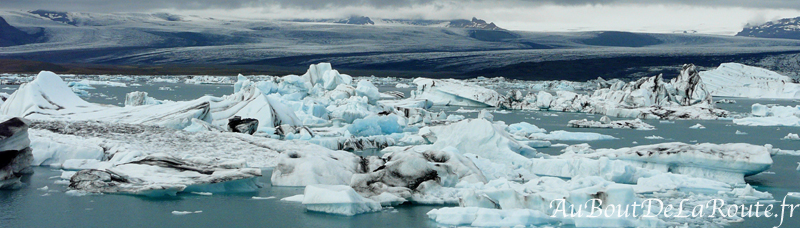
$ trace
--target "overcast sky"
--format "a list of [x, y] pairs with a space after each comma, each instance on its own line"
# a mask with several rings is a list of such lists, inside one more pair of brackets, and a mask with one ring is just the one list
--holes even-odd
[[780, 18], [800, 16], [800, 1], [796, 0], [646, 0], [642, 1], [626, 0], [508, 0], [504, 1], [478, 0], [313, 0], [36, 0], [0, 0], [0, 8], [21, 10], [44, 9], [77, 12], [167, 12], [218, 17], [274, 18], [339, 18], [354, 15], [361, 15], [376, 18], [401, 18], [448, 19], [476, 17], [494, 22], [501, 27], [514, 30], [549, 31], [621, 30], [643, 32], [670, 32], [688, 30], [696, 30], [701, 33], [734, 34], [747, 23], [759, 23]]

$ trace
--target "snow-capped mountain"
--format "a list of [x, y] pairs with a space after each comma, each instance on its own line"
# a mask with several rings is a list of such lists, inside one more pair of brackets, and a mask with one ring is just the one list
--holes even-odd
[[65, 24], [76, 25], [76, 23], [73, 17], [67, 12], [52, 11], [46, 10], [36, 10], [32, 11], [28, 12], [32, 14], [38, 15], [44, 18], [47, 18], [54, 21], [65, 23]]
[[351, 16], [350, 18], [338, 21], [337, 23], [347, 24], [364, 25], [372, 25], [376, 24], [368, 17], [364, 16]]
[[478, 19], [474, 17], [470, 20], [454, 20], [450, 21], [447, 27], [456, 28], [473, 28], [477, 29], [496, 30], [503, 30], [503, 29], [499, 27], [492, 22], [488, 23], [484, 20]]
[[41, 32], [37, 32], [32, 34], [22, 31], [14, 27], [9, 24], [0, 16], [0, 47], [23, 45], [38, 42], [43, 34]]
[[795, 39], [800, 39], [800, 16], [795, 18], [786, 18], [775, 21], [771, 21], [761, 25], [757, 25], [753, 26], [749, 25], [736, 35], [739, 36], [758, 37], [763, 38], [772, 38]]

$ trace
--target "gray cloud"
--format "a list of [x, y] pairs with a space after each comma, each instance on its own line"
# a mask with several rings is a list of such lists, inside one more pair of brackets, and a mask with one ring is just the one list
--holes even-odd
[[377, 8], [397, 8], [433, 5], [437, 6], [441, 3], [449, 5], [455, 5], [475, 3], [489, 4], [506, 7], [511, 6], [566, 5], [614, 5], [618, 4], [639, 5], [656, 5], [660, 4], [717, 7], [731, 7], [785, 9], [800, 9], [800, 1], [794, 0], [727, 0], [723, 1], [715, 0], [649, 0], [644, 2], [637, 0], [507, 0], [503, 1], [481, 0], [339, 0], [322, 1], [318, 0], [227, 0], [223, 1], [215, 0], [95, 0], [0, 0], [2, 8], [29, 10], [38, 9], [45, 9], [63, 11], [88, 12], [124, 12], [151, 11], [165, 9], [192, 10], [215, 9], [233, 9], [267, 7], [276, 7], [296, 9], [310, 9], [314, 10], [330, 8], [353, 6], [367, 6]]

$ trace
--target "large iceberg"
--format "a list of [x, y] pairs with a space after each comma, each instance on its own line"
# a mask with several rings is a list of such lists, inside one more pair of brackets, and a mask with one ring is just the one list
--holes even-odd
[[[67, 122], [61, 121], [33, 121], [29, 133], [32, 142], [42, 142], [41, 147], [34, 148], [34, 165], [51, 166], [69, 168], [64, 164], [79, 160], [107, 161], [113, 165], [132, 161], [139, 157], [151, 154], [159, 153], [186, 159], [210, 159], [222, 162], [231, 161], [246, 160], [248, 166], [255, 167], [276, 167], [282, 154], [290, 154], [297, 151], [329, 151], [329, 149], [307, 142], [295, 140], [281, 140], [230, 132], [209, 131], [191, 132], [154, 126], [84, 121]], [[69, 169], [83, 169], [77, 166]]]
[[620, 82], [610, 87], [597, 90], [591, 95], [585, 95], [567, 91], [557, 91], [555, 96], [547, 92], [530, 93], [524, 96], [517, 92], [512, 92], [513, 96], [507, 98], [508, 107], [514, 109], [544, 110], [568, 112], [581, 112], [601, 114], [614, 117], [650, 119], [715, 119], [728, 116], [728, 112], [714, 107], [711, 94], [705, 88], [695, 66], [687, 63], [679, 76], [666, 83], [662, 79], [661, 75], [643, 78], [626, 84]]
[[4, 116], [0, 115], [0, 189], [19, 188], [23, 185], [20, 179], [23, 175], [32, 173], [30, 166], [34, 158], [30, 146], [30, 142], [28, 134], [28, 123], [24, 120], [20, 118]]
[[412, 151], [398, 151], [385, 154], [381, 157], [374, 156], [362, 157], [345, 152], [331, 151], [296, 153], [290, 154], [282, 158], [272, 175], [272, 184], [278, 186], [309, 186], [321, 184], [330, 185], [344, 185], [349, 186], [362, 196], [384, 205], [393, 205], [407, 201], [427, 204], [432, 203], [440, 204], [457, 202], [456, 192], [450, 189], [459, 183], [484, 183], [486, 179], [478, 167], [469, 159], [458, 153], [453, 147], [442, 150], [431, 150], [422, 152]]
[[657, 172], [682, 174], [699, 178], [711, 179], [733, 184], [744, 184], [744, 177], [760, 173], [770, 168], [773, 162], [771, 158], [772, 149], [768, 146], [759, 146], [741, 143], [723, 144], [710, 144], [706, 143], [693, 145], [675, 142], [616, 149], [582, 149], [580, 153], [567, 153], [547, 159], [532, 159], [531, 172], [538, 175], [565, 177], [567, 178], [586, 175], [591, 176], [603, 176], [609, 180], [622, 183], [635, 183], [639, 177], [648, 177]]
[[[526, 164], [527, 160], [523, 155], [536, 155], [537, 151], [529, 146], [514, 139], [509, 133], [505, 131], [506, 125], [499, 123], [494, 123], [482, 118], [476, 119], [469, 119], [446, 125], [427, 127], [420, 130], [420, 135], [431, 145], [412, 146], [415, 151], [436, 150], [441, 150], [448, 147], [456, 148], [460, 154], [474, 154], [506, 165], [515, 166]], [[408, 148], [390, 148], [383, 150], [388, 152], [402, 150], [408, 150]]]
[[255, 191], [258, 187], [256, 177], [261, 176], [261, 170], [257, 168], [244, 168], [245, 164], [226, 163], [222, 165], [217, 165], [196, 161], [184, 160], [161, 154], [153, 154], [125, 163], [119, 164], [103, 169], [88, 169], [79, 171], [70, 178], [69, 189], [93, 193], [111, 193], [141, 195], [154, 197], [167, 196], [173, 196], [179, 192], [248, 192]]
[[791, 78], [766, 69], [735, 63], [724, 63], [714, 70], [699, 72], [706, 89], [714, 96], [735, 97], [760, 98], [785, 98], [790, 99], [795, 98], [800, 98], [800, 84], [795, 83]]
[[412, 91], [412, 98], [421, 99], [426, 99], [431, 101], [436, 105], [474, 106], [481, 107], [502, 107], [505, 97], [493, 90], [489, 89], [463, 81], [452, 79], [440, 79], [418, 78], [413, 81], [417, 86], [417, 90]]
[[141, 105], [156, 102], [148, 101], [146, 94], [135, 94], [130, 97], [131, 101], [128, 107], [107, 106], [89, 103], [76, 96], [57, 75], [51, 72], [43, 71], [31, 82], [23, 85], [0, 106], [0, 113], [7, 115], [24, 117], [32, 119], [49, 120], [68, 120], [72, 121], [91, 120], [121, 123], [154, 125], [182, 129], [192, 124], [192, 119], [197, 119], [205, 121], [217, 126], [225, 126], [230, 118], [237, 116], [259, 119], [259, 129], [263, 131], [283, 124], [294, 125], [301, 125], [300, 120], [296, 117], [294, 112], [283, 104], [277, 96], [263, 94], [256, 84], [247, 81], [233, 94], [219, 98], [207, 96], [195, 100], [153, 105]]

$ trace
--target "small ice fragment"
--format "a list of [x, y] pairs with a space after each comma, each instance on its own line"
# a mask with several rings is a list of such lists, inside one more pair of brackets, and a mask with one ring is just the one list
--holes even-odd
[[78, 172], [75, 171], [62, 171], [62, 173], [60, 177], [62, 179], [67, 180], [71, 179], [72, 176]]
[[800, 199], [800, 192], [790, 192], [785, 196], [797, 199]]
[[656, 140], [660, 139], [664, 139], [664, 138], [660, 136], [653, 135], [651, 136], [647, 136], [643, 138], [647, 139]]
[[209, 192], [191, 192], [189, 193], [199, 195], [210, 196], [214, 194], [210, 192]]
[[48, 191], [49, 189], [49, 187], [47, 186], [45, 186], [41, 188], [37, 188], [37, 190], [44, 191]]
[[275, 196], [263, 197], [261, 197], [253, 196], [252, 199], [257, 200], [261, 200], [272, 199], [276, 198]]
[[302, 194], [298, 194], [300, 195], [289, 196], [291, 197], [282, 198], [281, 201], [299, 202], [302, 202], [304, 198], [304, 195]]
[[65, 194], [69, 196], [84, 196], [89, 194], [89, 193], [84, 191], [78, 190], [70, 190], [65, 192]]
[[800, 140], [800, 135], [791, 133], [788, 134], [788, 135], [782, 138], [782, 140]]
[[748, 133], [737, 130], [735, 133], [737, 135], [747, 135]]
[[698, 123], [699, 124], [694, 125], [689, 128], [693, 129], [704, 129], [706, 128], [702, 125]]
[[198, 213], [202, 213], [202, 211], [172, 211], [171, 213], [174, 215], [184, 215]]

